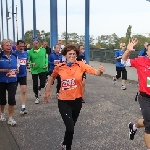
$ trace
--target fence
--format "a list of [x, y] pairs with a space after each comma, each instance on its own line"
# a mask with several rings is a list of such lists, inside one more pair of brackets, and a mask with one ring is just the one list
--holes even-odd
[[[97, 61], [107, 63], [114, 63], [117, 61], [114, 59], [114, 55], [116, 51], [117, 50], [113, 50], [99, 49], [93, 49], [91, 50], [90, 51], [90, 61]], [[139, 52], [140, 51], [135, 51], [131, 53], [130, 58], [134, 58], [138, 56]]]

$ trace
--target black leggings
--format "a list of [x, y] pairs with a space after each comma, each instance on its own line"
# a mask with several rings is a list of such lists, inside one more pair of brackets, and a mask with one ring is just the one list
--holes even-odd
[[[45, 87], [46, 75], [46, 73], [44, 72], [37, 74], [32, 74], [33, 86], [33, 92], [35, 93], [35, 97], [38, 98], [38, 90], [42, 90], [40, 89]], [[38, 86], [38, 76], [40, 80], [40, 86]]]
[[58, 105], [59, 111], [61, 115], [63, 120], [66, 127], [65, 135], [64, 138], [63, 145], [66, 145], [66, 150], [71, 150], [72, 140], [73, 140], [74, 128], [75, 124], [80, 113], [80, 111], [82, 107], [82, 98], [78, 98], [74, 100], [58, 100]]

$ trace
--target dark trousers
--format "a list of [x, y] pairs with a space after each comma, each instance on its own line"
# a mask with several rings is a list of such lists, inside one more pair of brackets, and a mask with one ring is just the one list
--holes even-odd
[[0, 82], [0, 105], [6, 105], [7, 101], [6, 100], [6, 90], [8, 93], [8, 104], [11, 105], [16, 105], [15, 95], [16, 95], [17, 86], [17, 82], [6, 83], [4, 82]]
[[[46, 73], [44, 72], [37, 74], [32, 74], [33, 86], [33, 92], [35, 93], [35, 97], [38, 98], [38, 90], [42, 90], [40, 89], [45, 87], [46, 75]], [[40, 81], [40, 86], [38, 86], [38, 77]]]
[[140, 105], [141, 111], [143, 116], [144, 122], [143, 122], [145, 126], [145, 133], [150, 134], [150, 95], [146, 95], [145, 93], [140, 93], [139, 97], [138, 95], [138, 100]]
[[66, 150], [71, 150], [72, 140], [73, 140], [74, 128], [75, 124], [80, 113], [80, 111], [82, 107], [82, 98], [79, 98], [75, 100], [58, 100], [58, 105], [59, 111], [66, 127], [66, 129], [64, 139], [63, 145], [66, 145]]
[[122, 78], [123, 80], [127, 80], [127, 72], [125, 67], [116, 67], [117, 74], [116, 77], [118, 80], [121, 76], [121, 72], [122, 74]]
[[[56, 89], [56, 93], [60, 93], [59, 92], [61, 85], [61, 79], [59, 75], [56, 77], [57, 82]], [[53, 74], [51, 73], [53, 72], [49, 72], [49, 75]], [[53, 84], [54, 84], [54, 83], [53, 82]]]

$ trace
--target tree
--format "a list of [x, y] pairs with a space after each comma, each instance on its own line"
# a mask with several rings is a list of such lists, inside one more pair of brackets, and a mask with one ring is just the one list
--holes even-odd
[[131, 32], [132, 26], [130, 24], [127, 29], [126, 36], [126, 43], [125, 41], [126, 45], [128, 43], [130, 38], [131, 38]]
[[[41, 43], [44, 41], [48, 42], [49, 46], [50, 44], [50, 32], [45, 32], [43, 29], [42, 31], [36, 30], [36, 34]], [[32, 45], [33, 34], [33, 30], [29, 30], [25, 32], [24, 37], [25, 42], [31, 44]]]

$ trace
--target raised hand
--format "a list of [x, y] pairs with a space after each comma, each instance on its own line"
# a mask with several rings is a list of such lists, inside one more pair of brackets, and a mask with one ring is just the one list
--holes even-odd
[[102, 73], [106, 71], [105, 70], [104, 66], [102, 66], [101, 62], [98, 70]]
[[129, 44], [127, 46], [127, 50], [131, 51], [135, 51], [134, 47], [138, 42], [139, 41], [135, 38], [136, 39], [132, 39], [131, 43], [129, 39]]

